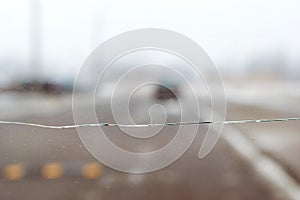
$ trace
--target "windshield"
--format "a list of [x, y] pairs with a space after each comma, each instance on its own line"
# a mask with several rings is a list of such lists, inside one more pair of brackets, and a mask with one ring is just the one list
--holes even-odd
[[300, 148], [299, 130], [300, 126], [300, 53], [299, 2], [295, 0], [279, 1], [195, 1], [141, 1], [133, 0], [117, 1], [62, 1], [34, 0], [22, 1], [13, 0], [0, 2], [0, 199], [20, 199], [24, 200], [51, 199], [73, 199], [83, 200], [106, 199], [222, 199], [226, 200], [247, 199], [300, 199], [300, 162], [297, 153]]

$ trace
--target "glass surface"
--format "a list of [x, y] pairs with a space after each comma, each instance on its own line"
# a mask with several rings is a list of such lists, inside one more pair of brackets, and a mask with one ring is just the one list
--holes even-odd
[[[219, 70], [226, 96], [226, 120], [265, 119], [300, 117], [300, 25], [299, 1], [294, 0], [280, 1], [260, 1], [256, 0], [236, 1], [195, 1], [158, 1], [119, 0], [107, 1], [10, 0], [0, 2], [0, 199], [36, 200], [41, 199], [58, 200], [131, 199], [216, 199], [220, 200], [255, 199], [300, 199], [300, 160], [297, 153], [300, 149], [299, 121], [260, 123], [230, 124], [224, 125], [222, 132], [209, 154], [200, 159], [199, 152], [208, 130], [219, 126], [224, 122], [186, 125], [185, 122], [212, 122], [212, 95], [216, 102], [223, 102], [222, 92], [218, 91], [219, 82], [211, 71], [205, 71], [202, 77], [190, 64], [170, 52], [151, 50], [137, 51], [123, 57], [111, 65], [97, 84], [92, 99], [88, 94], [94, 71], [87, 72], [74, 95], [73, 88], [78, 73], [94, 50], [105, 41], [123, 32], [144, 28], [157, 28], [171, 30], [186, 36], [202, 47]], [[148, 173], [127, 173], [113, 169], [97, 159], [89, 146], [82, 142], [77, 132], [85, 133], [93, 148], [98, 148], [97, 134], [102, 130], [107, 138], [119, 148], [130, 152], [141, 153], [152, 152], [163, 148], [175, 138], [180, 128], [189, 139], [196, 130], [195, 138], [187, 150], [174, 163]], [[134, 171], [153, 164], [144, 160], [132, 162], [100, 145], [110, 164], [119, 161]], [[81, 98], [76, 106], [84, 124], [99, 123], [110, 123], [99, 127], [60, 127], [75, 124], [72, 100], [76, 94]], [[97, 122], [91, 121], [87, 114], [92, 103]], [[168, 160], [171, 154], [159, 154], [159, 161]], [[154, 125], [137, 127], [119, 127], [115, 125]], [[174, 150], [184, 150], [184, 144], [179, 142]], [[154, 42], [154, 36], [145, 39]], [[21, 123], [33, 123], [39, 126], [25, 124]], [[212, 136], [219, 134], [211, 131]]]

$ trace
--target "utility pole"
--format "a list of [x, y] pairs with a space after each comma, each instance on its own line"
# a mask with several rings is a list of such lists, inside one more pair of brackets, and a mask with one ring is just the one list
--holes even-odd
[[30, 19], [29, 17], [30, 23], [30, 65], [31, 77], [33, 81], [40, 81], [41, 74], [43, 65], [42, 60], [42, 11], [41, 0], [31, 0], [29, 1], [30, 5], [30, 13], [29, 11]]

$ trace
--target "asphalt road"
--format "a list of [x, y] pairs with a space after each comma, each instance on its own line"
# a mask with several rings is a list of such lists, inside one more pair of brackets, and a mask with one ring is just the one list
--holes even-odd
[[[130, 174], [116, 171], [103, 165], [100, 166], [100, 173], [92, 179], [85, 177], [82, 172], [83, 166], [87, 163], [98, 163], [90, 154], [82, 144], [75, 130], [55, 130], [8, 125], [0, 125], [0, 163], [2, 175], [0, 179], [0, 200], [7, 200], [20, 199], [24, 200], [45, 199], [65, 200], [124, 199], [210, 199], [226, 200], [245, 199], [286, 199], [277, 195], [264, 178], [260, 176], [254, 168], [222, 138], [218, 142], [212, 152], [205, 159], [201, 160], [196, 156], [208, 126], [203, 126], [198, 130], [198, 134], [193, 144], [183, 156], [170, 166], [156, 172], [144, 174]], [[58, 111], [44, 115], [32, 114], [25, 115], [21, 117], [9, 118], [31, 122], [49, 124], [73, 124], [71, 104]], [[120, 130], [116, 128], [107, 128], [106, 133], [112, 136], [111, 140], [130, 150], [143, 151], [143, 143], [133, 145], [120, 135]], [[176, 127], [167, 127], [160, 134], [159, 139], [154, 138], [147, 144], [148, 149], [154, 149], [162, 146], [173, 137]], [[61, 174], [53, 178], [45, 177], [41, 172], [47, 163], [56, 163], [62, 167]], [[22, 166], [24, 174], [15, 180], [8, 180], [4, 169], [11, 164]], [[100, 119], [111, 120], [111, 115], [102, 111]], [[104, 108], [110, 108], [103, 104]], [[43, 106], [42, 101], [39, 106]]]

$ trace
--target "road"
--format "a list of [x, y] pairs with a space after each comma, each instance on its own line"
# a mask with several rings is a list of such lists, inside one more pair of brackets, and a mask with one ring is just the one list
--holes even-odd
[[[197, 156], [202, 141], [208, 126], [202, 126], [198, 131], [198, 135], [190, 148], [183, 156], [170, 166], [156, 172], [141, 174], [132, 174], [120, 172], [109, 168], [97, 162], [82, 144], [75, 129], [63, 130], [55, 130], [9, 125], [0, 125], [0, 163], [2, 174], [0, 181], [0, 199], [20, 199], [24, 200], [43, 199], [69, 200], [118, 199], [208, 199], [228, 200], [255, 199], [288, 199], [288, 194], [272, 183], [268, 177], [262, 175], [246, 156], [246, 159], [228, 139], [221, 137], [214, 149], [206, 158], [200, 160]], [[74, 123], [72, 113], [71, 103], [65, 103], [58, 109], [49, 114], [48, 110], [41, 114], [44, 106], [50, 106], [48, 98], [39, 98], [40, 112], [36, 111], [16, 117], [7, 114], [9, 120], [16, 120], [53, 125]], [[154, 149], [161, 146], [171, 139], [176, 127], [166, 127], [158, 139], [151, 141], [147, 146]], [[120, 130], [113, 128], [107, 128], [106, 133], [113, 136], [112, 141], [120, 141], [118, 145], [126, 147], [132, 150], [141, 150], [142, 144], [131, 146], [125, 139], [120, 140]], [[17, 165], [23, 168], [24, 175], [14, 180], [8, 180], [5, 170], [8, 165]], [[60, 176], [49, 178], [41, 173], [47, 164], [55, 163], [62, 168]], [[99, 173], [95, 177], [89, 178], [82, 173], [82, 167], [88, 163], [98, 163]], [[245, 111], [230, 109], [232, 116], [238, 116], [238, 113]], [[109, 114], [103, 112], [101, 118], [111, 120]], [[224, 129], [223, 135], [229, 133], [232, 129]], [[254, 143], [253, 137], [249, 139], [248, 143]], [[60, 105], [61, 98], [54, 106]]]

